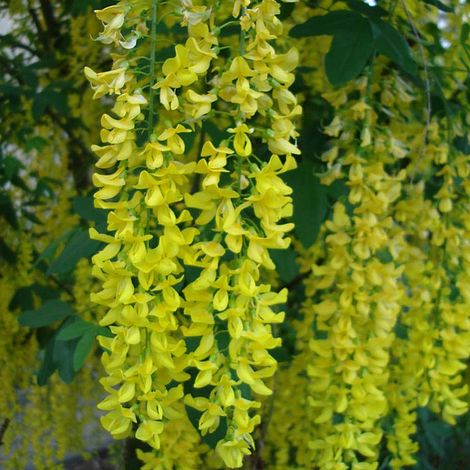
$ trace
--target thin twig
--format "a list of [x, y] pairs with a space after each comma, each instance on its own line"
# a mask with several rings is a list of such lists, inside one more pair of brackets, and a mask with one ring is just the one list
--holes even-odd
[[413, 180], [413, 173], [415, 172], [416, 168], [424, 153], [428, 139], [428, 135], [431, 123], [432, 106], [431, 95], [431, 84], [427, 61], [423, 44], [415, 23], [407, 5], [405, 0], [400, 0], [418, 45], [423, 64], [426, 99], [426, 112], [425, 116], [426, 120], [426, 124], [424, 132], [422, 146], [419, 152], [417, 160], [411, 173], [411, 177]]
[[151, 33], [150, 62], [150, 69], [149, 73], [150, 77], [149, 90], [149, 100], [148, 135], [149, 139], [152, 134], [153, 134], [154, 130], [153, 128], [154, 124], [154, 95], [155, 73], [155, 60], [156, 50], [157, 18], [157, 14], [158, 0], [153, 0], [152, 5]]
[[[195, 194], [199, 189], [200, 184], [201, 180], [201, 174], [196, 172], [191, 189], [190, 194]], [[199, 160], [201, 156], [202, 149], [205, 142], [205, 131], [201, 130], [200, 138], [199, 143], [196, 159]]]

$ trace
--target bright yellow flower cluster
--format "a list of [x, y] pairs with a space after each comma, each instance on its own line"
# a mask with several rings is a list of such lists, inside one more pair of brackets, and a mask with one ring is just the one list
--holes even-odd
[[[99, 171], [93, 177], [96, 205], [108, 211], [108, 235], [91, 230], [91, 236], [107, 245], [93, 259], [93, 272], [103, 285], [92, 300], [108, 309], [100, 324], [109, 325], [114, 337], [101, 339], [106, 376], [101, 381], [108, 394], [98, 408], [107, 411], [101, 422], [116, 439], [132, 435], [150, 445], [155, 452], [139, 454], [149, 468], [172, 468], [186, 462], [186, 468], [199, 468], [200, 439], [188, 420], [187, 413], [198, 414], [196, 425], [202, 437], [218, 432], [216, 452], [228, 468], [240, 467], [255, 447], [253, 433], [260, 420], [262, 397], [272, 394], [269, 384], [278, 364], [268, 351], [280, 345], [280, 339], [274, 337], [270, 324], [282, 322], [285, 315], [274, 306], [285, 302], [287, 291], [276, 292], [262, 280], [263, 270], [275, 269], [268, 250], [288, 248], [290, 240], [286, 235], [294, 225], [283, 221], [292, 214], [291, 190], [278, 176], [296, 166], [293, 156], [299, 154], [293, 118], [301, 112], [295, 97], [289, 90], [298, 58], [295, 48], [278, 54], [275, 41], [282, 33], [279, 2], [271, 0], [236, 2], [222, 7], [218, 1], [196, 6], [191, 0], [182, 0], [177, 14], [188, 35], [184, 43], [175, 45], [174, 55], [157, 65], [159, 19], [172, 11], [151, 0], [134, 4], [120, 2], [96, 13], [105, 27], [98, 39], [121, 47], [110, 71], [97, 73], [87, 67], [86, 74], [98, 98], [107, 94], [117, 97], [112, 112], [101, 117], [103, 146], [94, 146]], [[218, 142], [207, 138], [204, 122], [219, 113], [227, 123], [228, 133]], [[221, 35], [226, 8], [240, 29], [239, 49]], [[254, 142], [265, 143], [267, 156], [254, 154]], [[187, 151], [191, 138], [198, 143], [197, 154]], [[139, 59], [145, 55], [148, 65], [141, 67]], [[149, 37], [141, 42], [128, 39]]]

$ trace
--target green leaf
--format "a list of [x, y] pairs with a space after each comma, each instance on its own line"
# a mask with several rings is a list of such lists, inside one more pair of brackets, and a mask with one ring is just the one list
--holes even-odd
[[34, 266], [36, 266], [43, 260], [52, 258], [55, 254], [61, 243], [65, 241], [71, 237], [75, 231], [75, 229], [69, 229], [63, 233], [60, 237], [50, 243], [46, 248], [40, 255], [35, 262]]
[[270, 250], [270, 255], [276, 266], [276, 270], [279, 275], [281, 280], [286, 284], [292, 281], [299, 273], [299, 267], [296, 261], [297, 256], [296, 253], [292, 247], [287, 248], [289, 249], [279, 250]]
[[78, 341], [77, 340], [67, 341], [58, 341], [54, 336], [54, 343], [53, 360], [57, 370], [60, 378], [66, 383], [71, 383], [75, 375], [74, 362], [74, 356]]
[[202, 414], [199, 410], [194, 409], [188, 406], [185, 406], [188, 418], [193, 426], [199, 433], [202, 441], [206, 444], [212, 449], [215, 449], [217, 443], [225, 437], [227, 430], [227, 420], [225, 417], [221, 417], [219, 426], [214, 432], [206, 435], [201, 435], [199, 429], [199, 421]]
[[461, 28], [460, 41], [462, 45], [466, 45], [467, 41], [469, 37], [470, 31], [470, 24], [468, 23], [464, 23]]
[[7, 194], [3, 193], [4, 194], [0, 194], [0, 215], [3, 216], [6, 221], [15, 229], [19, 228], [17, 217], [15, 209], [10, 198]]
[[46, 302], [39, 308], [35, 310], [28, 310], [19, 315], [19, 323], [23, 326], [34, 328], [37, 328], [47, 326], [59, 320], [62, 320], [74, 314], [70, 305], [60, 300], [55, 299]]
[[346, 30], [353, 28], [358, 21], [362, 21], [365, 19], [359, 14], [349, 10], [337, 10], [321, 16], [313, 16], [303, 23], [295, 26], [290, 30], [289, 35], [293, 37], [301, 37], [325, 35], [333, 35], [340, 34]]
[[325, 66], [328, 79], [334, 86], [339, 86], [356, 77], [362, 72], [374, 49], [374, 40], [370, 23], [363, 16], [358, 16], [355, 22], [343, 30], [335, 34], [331, 47], [325, 58]]
[[191, 353], [195, 351], [198, 347], [200, 343], [200, 341], [202, 337], [200, 336], [194, 336], [192, 337], [185, 337], [184, 339], [186, 346], [186, 351], [187, 353]]
[[439, 0], [421, 0], [425, 3], [433, 6], [444, 12], [449, 12], [449, 13], [454, 11], [453, 7], [446, 5], [442, 2]]
[[59, 292], [53, 288], [35, 283], [30, 285], [19, 288], [15, 293], [11, 300], [8, 308], [11, 311], [18, 309], [23, 310], [32, 310], [34, 307], [34, 298], [33, 294], [45, 301], [58, 298], [59, 296]]
[[467, 137], [463, 136], [458, 136], [454, 138], [453, 143], [456, 148], [461, 152], [466, 155], [470, 155], [470, 143]]
[[54, 353], [55, 339], [53, 336], [48, 342], [44, 351], [44, 356], [39, 370], [37, 376], [37, 382], [39, 386], [45, 386], [48, 380], [55, 371], [57, 367], [54, 361]]
[[60, 275], [65, 274], [73, 270], [80, 259], [90, 257], [97, 252], [100, 246], [100, 242], [90, 239], [87, 231], [83, 229], [76, 229], [68, 241], [67, 241], [63, 250], [57, 258], [51, 263], [47, 272], [48, 276], [53, 273]]
[[305, 247], [311, 246], [316, 239], [322, 223], [326, 217], [328, 204], [327, 201], [327, 188], [321, 184], [318, 178], [313, 172], [313, 164], [309, 161], [303, 161], [296, 169], [285, 174], [284, 178], [287, 184], [292, 187], [294, 208], [293, 221], [295, 224], [295, 233]]
[[16, 263], [17, 259], [17, 255], [16, 254], [7, 244], [1, 237], [0, 240], [0, 259], [4, 259], [7, 263], [12, 264]]
[[57, 334], [57, 339], [64, 341], [73, 339], [81, 337], [85, 335], [91, 334], [95, 337], [99, 335], [106, 336], [112, 336], [112, 334], [108, 328], [99, 326], [99, 325], [86, 321], [78, 317], [73, 317], [69, 323], [62, 325]]
[[231, 338], [229, 332], [227, 331], [220, 330], [216, 332], [215, 337], [216, 342], [217, 346], [219, 352], [221, 352], [225, 355], [229, 354], [228, 353], [228, 350], [230, 343]]
[[228, 137], [229, 135], [226, 130], [227, 129], [222, 130], [211, 120], [205, 120], [202, 124], [202, 130], [207, 133], [215, 145], [219, 144], [222, 140]]
[[367, 4], [360, 0], [346, 0], [346, 2], [351, 9], [368, 16], [375, 17], [381, 17], [387, 15], [387, 11], [382, 8], [378, 6], [371, 6]]
[[92, 350], [95, 343], [95, 336], [94, 332], [88, 332], [81, 337], [78, 342], [75, 349], [73, 357], [73, 367], [75, 371], [80, 370], [84, 363], [87, 357]]
[[43, 225], [43, 222], [32, 212], [25, 209], [21, 209], [21, 212], [24, 217], [33, 223], [39, 225]]
[[13, 157], [9, 156], [8, 156], [3, 159], [2, 164], [4, 172], [6, 179], [10, 181], [19, 171], [20, 169], [24, 168], [24, 166], [20, 161]]
[[295, 7], [295, 3], [282, 3], [280, 6], [280, 11], [279, 18], [282, 22], [283, 21], [290, 17]]
[[278, 362], [285, 362], [289, 361], [290, 357], [288, 352], [285, 348], [281, 346], [282, 347], [277, 347], [271, 350], [270, 351], [270, 355]]
[[383, 248], [383, 249], [377, 252], [376, 251], [376, 256], [382, 263], [386, 264], [391, 262], [394, 260], [393, 256], [390, 251], [386, 248]]
[[36, 150], [40, 153], [46, 145], [47, 145], [48, 141], [42, 137], [38, 136], [34, 136], [27, 140], [25, 150], [26, 152], [30, 152], [32, 149]]
[[388, 57], [405, 72], [415, 76], [417, 73], [417, 65], [411, 54], [411, 51], [407, 42], [403, 35], [398, 32], [395, 28], [385, 21], [378, 19], [370, 19], [375, 40], [375, 44], [378, 52]]
[[58, 331], [57, 336], [57, 340], [68, 340], [77, 338], [89, 333], [95, 333], [96, 325], [85, 321], [81, 319], [77, 318], [74, 322], [64, 326]]
[[92, 196], [76, 196], [72, 201], [72, 207], [75, 213], [79, 215], [83, 219], [87, 221], [92, 221], [98, 223], [98, 224], [106, 222], [106, 212], [95, 208]]
[[22, 311], [26, 310], [30, 310], [34, 308], [34, 301], [33, 292], [30, 285], [26, 287], [22, 287], [17, 290], [11, 300], [8, 307], [11, 312], [19, 308]]

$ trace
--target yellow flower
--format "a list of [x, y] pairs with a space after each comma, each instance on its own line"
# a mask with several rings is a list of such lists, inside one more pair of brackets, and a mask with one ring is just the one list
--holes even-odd
[[228, 132], [235, 134], [234, 139], [234, 148], [237, 154], [241, 156], [246, 157], [250, 156], [252, 152], [252, 144], [250, 139], [247, 134], [250, 134], [254, 131], [251, 129], [244, 123], [242, 124], [238, 124], [237, 127], [228, 129]]

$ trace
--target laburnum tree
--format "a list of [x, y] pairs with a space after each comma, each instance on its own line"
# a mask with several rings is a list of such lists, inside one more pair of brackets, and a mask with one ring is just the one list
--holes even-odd
[[13, 470], [67, 468], [67, 458], [76, 453], [89, 460], [99, 451], [119, 468], [151, 470], [246, 469], [377, 470], [467, 468], [469, 459], [468, 364], [470, 353], [470, 153], [469, 133], [470, 7], [461, 0], [340, 0], [136, 0], [84, 1], [14, 0], [0, 2], [0, 115], [2, 120], [0, 150], [0, 326], [0, 384], [0, 467]]

